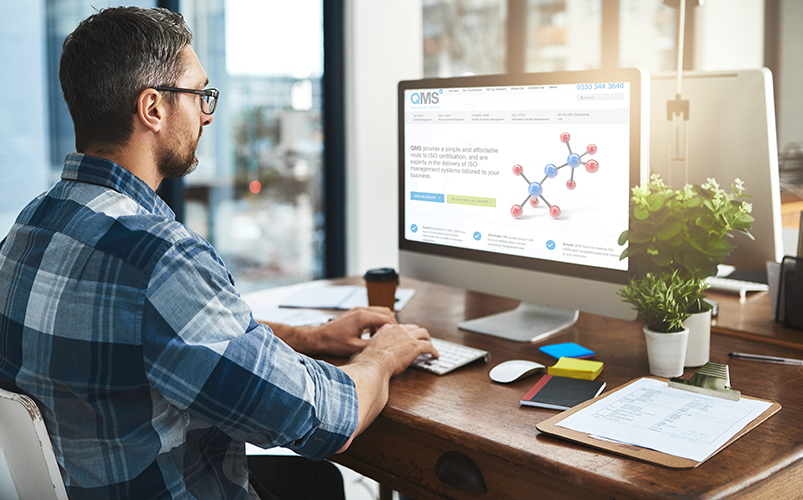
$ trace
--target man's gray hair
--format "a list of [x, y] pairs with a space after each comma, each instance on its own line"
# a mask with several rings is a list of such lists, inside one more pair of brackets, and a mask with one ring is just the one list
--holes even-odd
[[[74, 123], [77, 151], [82, 152], [90, 147], [103, 152], [110, 152], [126, 144], [133, 130], [133, 114], [136, 110], [138, 97], [144, 89], [161, 85], [174, 86], [185, 69], [179, 57], [180, 52], [192, 42], [192, 34], [181, 15], [162, 8], [144, 9], [136, 7], [118, 7], [104, 9], [82, 21], [64, 41], [59, 72], [63, 94]], [[165, 93], [165, 99], [172, 103], [177, 97], [171, 93]]]

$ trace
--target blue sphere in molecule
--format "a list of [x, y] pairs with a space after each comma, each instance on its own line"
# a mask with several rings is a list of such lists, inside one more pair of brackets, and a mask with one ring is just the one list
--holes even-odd
[[579, 155], [575, 153], [573, 153], [568, 156], [567, 161], [568, 165], [572, 168], [576, 168], [582, 165], [582, 163]]
[[540, 197], [543, 191], [542, 185], [537, 182], [533, 182], [529, 184], [528, 189], [528, 193], [533, 197]]
[[547, 177], [551, 178], [555, 178], [558, 174], [558, 170], [556, 166], [552, 164], [549, 164], [544, 167], [544, 173]]

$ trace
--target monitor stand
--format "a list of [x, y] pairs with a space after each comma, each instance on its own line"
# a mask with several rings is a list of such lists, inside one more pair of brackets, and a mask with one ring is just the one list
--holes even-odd
[[545, 339], [571, 326], [578, 320], [579, 310], [570, 311], [550, 308], [522, 302], [517, 308], [513, 310], [459, 323], [458, 328], [469, 331], [521, 342], [537, 342]]

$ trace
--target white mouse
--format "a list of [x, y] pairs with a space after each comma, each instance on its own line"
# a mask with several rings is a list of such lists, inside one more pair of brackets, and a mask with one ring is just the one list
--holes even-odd
[[496, 382], [501, 383], [509, 383], [530, 375], [541, 369], [545, 368], [545, 366], [536, 362], [525, 360], [509, 360], [496, 365], [489, 373], [491, 379]]

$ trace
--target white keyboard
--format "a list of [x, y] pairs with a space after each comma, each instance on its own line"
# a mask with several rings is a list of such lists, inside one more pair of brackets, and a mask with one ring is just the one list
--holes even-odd
[[482, 359], [487, 363], [490, 359], [490, 352], [483, 350], [474, 348], [437, 338], [431, 338], [432, 343], [441, 356], [437, 360], [428, 354], [423, 354], [417, 357], [411, 364], [411, 366], [439, 375], [445, 374], [474, 361]]
[[724, 277], [711, 277], [707, 279], [708, 284], [711, 289], [729, 292], [738, 292], [742, 298], [745, 296], [747, 292], [766, 291], [770, 289], [767, 284], [755, 282], [747, 281]]

